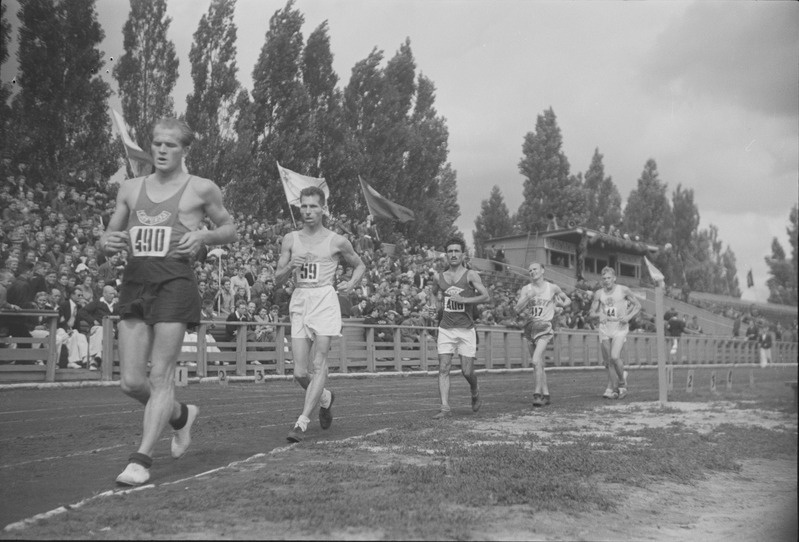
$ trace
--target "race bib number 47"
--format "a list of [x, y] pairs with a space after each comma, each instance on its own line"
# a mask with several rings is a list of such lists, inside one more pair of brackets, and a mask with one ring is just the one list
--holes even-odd
[[131, 252], [134, 257], [165, 257], [169, 250], [172, 228], [168, 226], [137, 226], [130, 229], [131, 248]]

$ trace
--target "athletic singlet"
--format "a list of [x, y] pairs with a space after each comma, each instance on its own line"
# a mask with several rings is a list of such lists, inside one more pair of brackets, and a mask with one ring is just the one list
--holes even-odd
[[147, 194], [145, 180], [142, 180], [139, 194], [135, 206], [131, 211], [128, 220], [127, 229], [130, 236], [131, 258], [171, 258], [186, 259], [175, 255], [176, 248], [184, 234], [190, 231], [178, 218], [179, 205], [181, 198], [191, 180], [190, 176], [182, 187], [171, 197], [160, 203], [153, 202]]
[[437, 279], [438, 287], [443, 291], [443, 315], [439, 327], [446, 329], [459, 328], [465, 328], [469, 329], [474, 327], [474, 322], [471, 307], [463, 303], [455, 302], [451, 300], [451, 296], [458, 294], [464, 297], [475, 297], [476, 291], [468, 281], [468, 271], [467, 269], [458, 280], [451, 284], [445, 279], [443, 273], [439, 273]]
[[627, 301], [619, 286], [615, 284], [613, 289], [609, 294], [603, 287], [599, 291], [599, 296], [600, 310], [607, 318], [608, 322], [619, 322], [627, 313]]
[[294, 230], [292, 252], [296, 254], [307, 254], [307, 260], [294, 274], [296, 288], [315, 288], [334, 285], [335, 272], [338, 266], [338, 259], [334, 257], [331, 247], [335, 234], [332, 230], [326, 239], [312, 247], [306, 247], [302, 242], [298, 231]]
[[[539, 321], [550, 322], [553, 320], [555, 312], [554, 293], [554, 289], [551, 283], [545, 281], [543, 291], [533, 295], [531, 300], [526, 307], [530, 313], [530, 321]], [[525, 296], [532, 291], [533, 285], [527, 284], [522, 289], [520, 296]]]

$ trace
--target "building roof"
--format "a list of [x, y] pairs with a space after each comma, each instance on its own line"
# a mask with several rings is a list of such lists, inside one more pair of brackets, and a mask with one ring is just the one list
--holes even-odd
[[[614, 249], [620, 252], [638, 255], [647, 255], [659, 252], [661, 247], [638, 240], [631, 239], [620, 234], [610, 234], [591, 229], [583, 226], [564, 228], [535, 233], [537, 237], [554, 239], [577, 245], [581, 242], [584, 234], [589, 247], [598, 245], [604, 248]], [[497, 242], [527, 238], [533, 234], [519, 234], [489, 239], [485, 244], [496, 244]]]

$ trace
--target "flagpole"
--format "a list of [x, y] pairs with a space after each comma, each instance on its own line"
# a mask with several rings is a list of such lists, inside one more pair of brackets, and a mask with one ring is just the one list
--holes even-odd
[[292, 220], [293, 224], [295, 229], [297, 229], [295, 218], [293, 214], [293, 207], [289, 202], [289, 207]]

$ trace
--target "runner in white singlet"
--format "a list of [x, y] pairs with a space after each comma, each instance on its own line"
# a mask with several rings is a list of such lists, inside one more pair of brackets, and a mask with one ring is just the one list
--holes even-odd
[[629, 321], [642, 309], [639, 301], [628, 287], [616, 284], [616, 275], [613, 268], [606, 267], [601, 271], [603, 287], [595, 292], [591, 308], [591, 315], [600, 319], [599, 331], [603, 360], [608, 372], [608, 385], [603, 397], [610, 399], [623, 399], [627, 394], [627, 385], [625, 372], [621, 354], [629, 329]]

